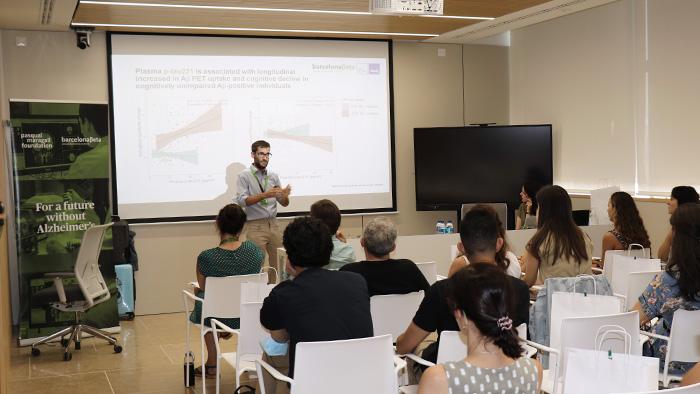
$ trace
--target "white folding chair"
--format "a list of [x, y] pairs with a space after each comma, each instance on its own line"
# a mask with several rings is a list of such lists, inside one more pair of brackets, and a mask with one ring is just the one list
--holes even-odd
[[[664, 394], [700, 394], [700, 383], [695, 384], [684, 387], [679, 387], [670, 389], [666, 389], [661, 391]], [[629, 394], [658, 394], [660, 391], [646, 391], [644, 392], [626, 393]], [[611, 393], [614, 394], [626, 394], [624, 393]]]
[[[187, 323], [186, 334], [186, 353], [191, 352], [190, 337], [190, 325], [189, 316], [191, 302], [201, 301], [202, 305], [202, 310], [200, 323], [195, 325], [199, 326], [200, 330], [201, 353], [202, 367], [202, 374], [206, 376], [206, 368], [203, 363], [206, 359], [205, 334], [212, 331], [211, 326], [207, 326], [203, 324], [206, 318], [236, 318], [240, 317], [240, 307], [241, 283], [252, 282], [267, 283], [267, 273], [258, 273], [260, 274], [241, 275], [225, 277], [207, 277], [205, 284], [205, 294], [204, 299], [196, 296], [187, 290], [183, 290], [183, 302], [185, 307]], [[202, 385], [204, 394], [206, 391], [206, 385]]]
[[220, 330], [237, 335], [237, 347], [235, 352], [222, 353], [219, 341], [215, 341], [217, 356], [216, 393], [220, 392], [221, 369], [220, 365], [222, 359], [235, 368], [236, 372], [236, 387], [240, 387], [240, 377], [246, 372], [256, 372], [255, 360], [261, 360], [262, 354], [262, 350], [259, 342], [267, 337], [268, 333], [260, 323], [259, 316], [262, 302], [250, 302], [248, 303], [242, 303], [240, 307], [240, 328], [236, 330], [229, 327], [215, 319], [211, 320], [213, 331], [216, 338]]
[[434, 284], [437, 280], [438, 276], [437, 271], [437, 262], [421, 262], [419, 263], [415, 263], [426, 279], [430, 285]]
[[660, 380], [664, 387], [668, 387], [671, 380], [680, 381], [683, 376], [675, 375], [669, 375], [668, 370], [670, 361], [689, 362], [696, 362], [700, 361], [700, 332], [698, 328], [700, 327], [700, 310], [690, 311], [680, 309], [674, 312], [670, 335], [666, 336], [656, 334], [643, 331], [640, 334], [667, 341], [666, 355], [664, 362], [664, 369], [660, 376]]
[[374, 333], [376, 336], [388, 334], [392, 336], [392, 342], [395, 342], [397, 337], [408, 327], [420, 304], [424, 296], [423, 291], [404, 294], [378, 295], [370, 297], [370, 306]]
[[269, 295], [271, 291], [277, 284], [268, 284], [261, 282], [245, 282], [241, 284], [241, 291], [240, 300], [241, 304], [245, 303], [256, 302], [262, 302]]
[[641, 272], [629, 272], [627, 279], [626, 293], [622, 295], [625, 299], [625, 306], [628, 311], [632, 309], [638, 300], [639, 297], [644, 291], [649, 284], [661, 271], [645, 271]]
[[[375, 394], [396, 394], [398, 390], [397, 373], [406, 366], [404, 361], [394, 356], [391, 335], [356, 339], [320, 342], [301, 342], [296, 345], [295, 366], [293, 379], [282, 374], [263, 360], [256, 360], [258, 376], [262, 379], [263, 372], [267, 371], [275, 379], [289, 383], [291, 394], [317, 394], [322, 393], [345, 394], [370, 393]], [[259, 385], [262, 394], [266, 394], [263, 382]]]

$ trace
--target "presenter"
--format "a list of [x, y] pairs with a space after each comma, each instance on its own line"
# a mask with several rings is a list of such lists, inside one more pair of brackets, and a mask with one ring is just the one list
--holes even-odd
[[289, 205], [290, 184], [282, 189], [278, 175], [266, 170], [271, 156], [269, 142], [260, 140], [253, 143], [251, 149], [252, 165], [238, 175], [237, 184], [237, 191], [234, 201], [245, 209], [247, 215], [246, 230], [246, 237], [253, 242], [268, 255], [268, 262], [269, 266], [275, 266], [277, 261], [277, 248], [282, 246], [282, 239], [276, 218], [278, 203], [285, 207]]

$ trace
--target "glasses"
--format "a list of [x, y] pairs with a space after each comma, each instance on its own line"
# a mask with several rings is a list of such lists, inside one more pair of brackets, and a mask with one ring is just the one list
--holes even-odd
[[268, 158], [272, 156], [272, 154], [270, 153], [265, 153], [259, 152], [255, 154], [259, 157], [268, 157]]

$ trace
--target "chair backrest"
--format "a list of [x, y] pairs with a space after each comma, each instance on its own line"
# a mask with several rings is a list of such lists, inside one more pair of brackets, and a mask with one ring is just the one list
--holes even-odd
[[430, 285], [434, 284], [437, 280], [437, 262], [422, 262], [420, 263], [415, 263], [426, 279]]
[[242, 303], [240, 307], [240, 325], [239, 334], [237, 340], [237, 350], [236, 355], [238, 361], [242, 356], [247, 355], [258, 355], [263, 353], [259, 342], [269, 335], [260, 323], [259, 315], [263, 302], [250, 302], [248, 303]]
[[[610, 250], [606, 251], [604, 257], [605, 263], [603, 271], [603, 275], [607, 278], [610, 283], [612, 284], [614, 264], [618, 256], [627, 256], [639, 258], [646, 258], [650, 257], [650, 249], [647, 248], [643, 249], [617, 250]], [[641, 271], [641, 269], [637, 269], [639, 270], [634, 271]]]
[[670, 335], [671, 343], [667, 350], [666, 358], [670, 361], [691, 362], [696, 362], [700, 361], [700, 326], [700, 310], [690, 311], [680, 309], [674, 312]]
[[202, 307], [202, 321], [206, 318], [210, 317], [221, 318], [233, 318], [240, 317], [241, 283], [248, 282], [253, 282], [266, 283], [267, 274], [263, 273], [242, 275], [223, 277], [206, 277], [204, 301]]
[[323, 393], [346, 394], [368, 393], [379, 394], [396, 394], [398, 390], [397, 374], [394, 369], [392, 338], [388, 335], [365, 338], [322, 342], [301, 342], [296, 345], [296, 349], [294, 379], [291, 394], [316, 394]]
[[661, 271], [643, 271], [641, 272], [633, 272], [629, 273], [627, 280], [626, 295], [625, 293], [626, 303], [626, 310], [631, 310], [637, 302], [639, 297], [650, 283]]
[[242, 305], [243, 303], [256, 302], [261, 302], [269, 295], [271, 291], [276, 285], [274, 284], [268, 284], [265, 282], [242, 282], [241, 285], [240, 301]]
[[372, 320], [375, 335], [384, 335], [388, 334], [392, 336], [392, 340], [395, 342], [397, 337], [408, 327], [424, 296], [423, 291], [405, 294], [377, 295], [370, 297], [370, 304]]
[[[566, 371], [566, 348], [575, 348], [596, 350], [596, 339], [599, 329], [604, 326], [618, 326], [623, 328], [631, 337], [631, 344], [630, 355], [642, 355], [642, 349], [639, 337], [639, 315], [637, 311], [623, 313], [608, 315], [584, 317], [578, 317], [566, 318], [562, 320], [561, 329], [561, 339], [559, 348], [564, 356], [559, 365], [559, 376], [564, 376], [563, 371]], [[601, 349], [610, 350], [614, 353], [626, 353], [624, 338], [612, 336], [611, 339], [605, 341]]]
[[[466, 345], [461, 339], [459, 335], [459, 331], [442, 331], [440, 335], [440, 341], [438, 346], [437, 363], [440, 364], [452, 361], [458, 361], [464, 359], [468, 354], [468, 350]], [[524, 323], [515, 328], [517, 329], [519, 339], [526, 339], [527, 333], [527, 325]]]
[[464, 217], [465, 214], [475, 206], [481, 204], [491, 206], [496, 212], [502, 224], [503, 224], [504, 228], [508, 228], [508, 222], [509, 224], [508, 215], [508, 209], [506, 203], [482, 203], [480, 204], [468, 203], [466, 204], [462, 204], [461, 209], [461, 214], [460, 218]]
[[[626, 295], [627, 291], [628, 277], [631, 272], [652, 271], [661, 271], [661, 263], [659, 259], [654, 259], [640, 258], [624, 255], [613, 255], [614, 264], [612, 268], [612, 279], [609, 281], [614, 294]], [[607, 259], [606, 261], [606, 269], [607, 267]]]
[[460, 338], [459, 331], [442, 331], [440, 335], [440, 340], [438, 346], [437, 363], [439, 364], [447, 362], [463, 360], [468, 355], [467, 347]]
[[111, 223], [91, 227], [84, 232], [80, 247], [74, 267], [74, 273], [85, 300], [90, 307], [110, 299], [110, 292], [100, 270], [99, 264], [99, 257], [105, 232], [111, 225]]

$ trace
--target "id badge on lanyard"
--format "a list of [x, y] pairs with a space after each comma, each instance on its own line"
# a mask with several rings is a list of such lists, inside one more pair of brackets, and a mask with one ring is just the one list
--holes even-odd
[[[264, 183], [261, 183], [260, 181], [253, 170], [251, 168], [251, 172], [253, 176], [257, 182], [262, 192], [264, 193], [266, 188], [268, 184], [268, 177], [264, 175], [263, 179]], [[269, 203], [266, 198], [259, 201], [260, 205], [265, 206], [269, 205]]]

